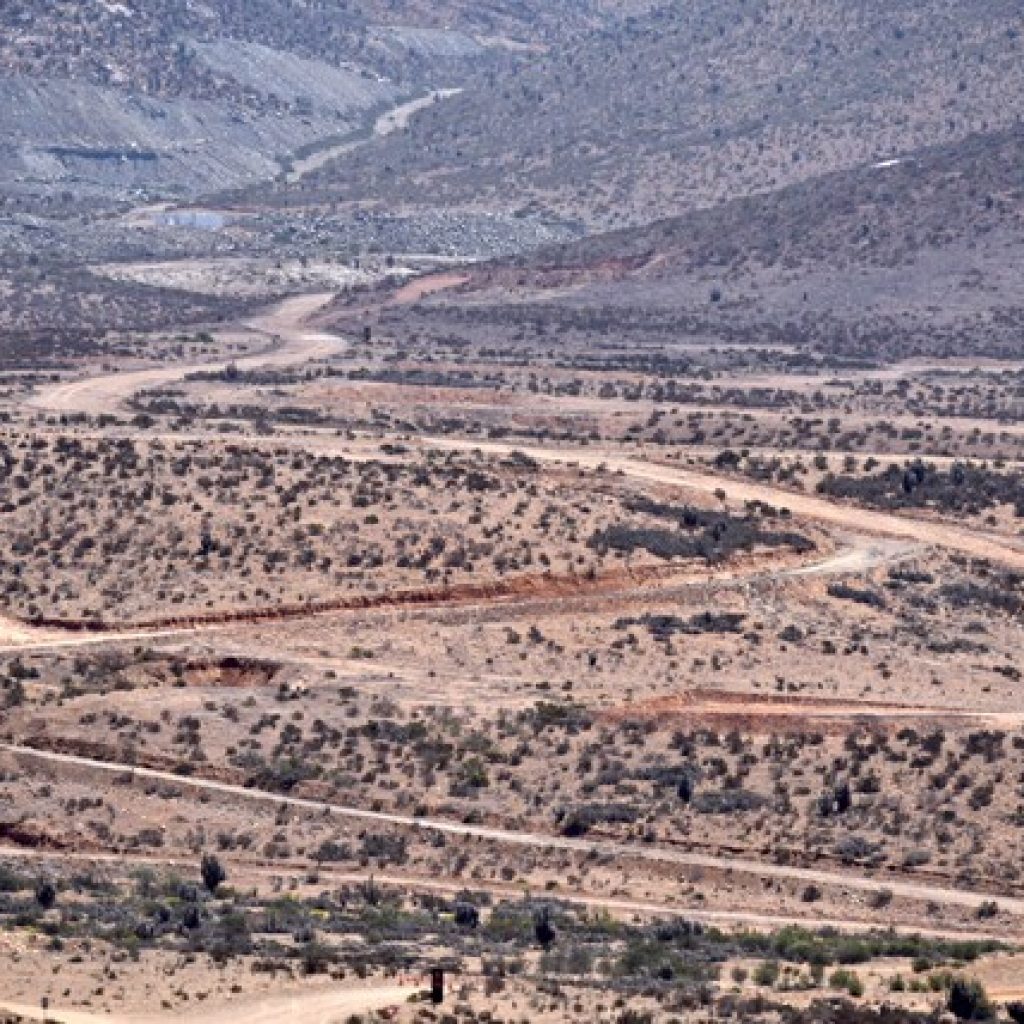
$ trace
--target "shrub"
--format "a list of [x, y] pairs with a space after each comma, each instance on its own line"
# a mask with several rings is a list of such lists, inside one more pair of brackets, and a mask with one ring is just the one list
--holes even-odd
[[479, 923], [479, 909], [470, 903], [460, 901], [455, 905], [454, 912], [454, 918], [455, 922], [459, 927], [475, 929]]
[[1015, 1024], [1024, 1024], [1024, 1002], [1018, 1001], [1008, 1003], [1005, 1008], [1008, 1015]]
[[35, 898], [37, 902], [44, 910], [48, 910], [53, 907], [56, 902], [57, 892], [55, 885], [48, 880], [42, 880], [37, 886], [35, 892]]
[[864, 990], [859, 975], [852, 971], [844, 968], [836, 970], [830, 977], [829, 984], [834, 989], [841, 990], [845, 989], [852, 997], [859, 997], [863, 995]]
[[201, 863], [201, 873], [204, 884], [213, 895], [218, 888], [227, 878], [226, 872], [218, 858], [211, 854], [204, 854]]
[[950, 986], [947, 1004], [948, 1009], [960, 1020], [988, 1020], [994, 1015], [983, 986], [979, 982], [962, 978], [955, 978]]

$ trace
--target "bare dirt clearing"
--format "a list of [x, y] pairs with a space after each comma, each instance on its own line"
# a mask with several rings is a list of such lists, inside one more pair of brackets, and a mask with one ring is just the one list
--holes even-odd
[[280, 1021], [289, 1024], [333, 1024], [346, 1016], [405, 1004], [418, 989], [412, 985], [371, 986], [347, 990], [333, 984], [328, 991], [298, 991], [292, 994], [273, 994], [259, 999], [243, 998], [222, 1006], [210, 1005], [180, 1013], [149, 1013], [141, 1010], [134, 1012], [93, 1013], [49, 1007], [44, 1012], [37, 1007], [0, 1003], [0, 1007], [33, 1020], [74, 1024], [169, 1024], [191, 1022], [198, 1024], [234, 1024], [241, 1020], [255, 1024], [275, 1024]]
[[429, 275], [419, 278], [402, 287], [395, 292], [392, 301], [399, 304], [412, 303], [438, 292], [457, 287], [471, 279], [468, 275], [453, 273]]

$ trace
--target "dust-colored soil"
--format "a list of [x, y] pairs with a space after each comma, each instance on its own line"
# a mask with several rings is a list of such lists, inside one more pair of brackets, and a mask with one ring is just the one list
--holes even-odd
[[898, 729], [910, 722], [935, 727], [963, 728], [967, 726], [1013, 728], [1024, 726], [1024, 713], [953, 711], [948, 707], [865, 701], [854, 702], [813, 697], [798, 698], [770, 695], [762, 696], [695, 689], [678, 696], [653, 698], [620, 705], [602, 712], [601, 720], [611, 722], [673, 722], [694, 727], [710, 727], [722, 729], [767, 729], [773, 732], [805, 732], [809, 725], [819, 729], [836, 726], [848, 733], [851, 723]]
[[[366, 594], [296, 588], [261, 593], [253, 611], [213, 594], [203, 606], [104, 606], [48, 604], [32, 626], [0, 621], [0, 652], [14, 662], [1, 747], [15, 811], [37, 803], [38, 813], [13, 814], [0, 825], [1, 855], [41, 873], [54, 863], [195, 876], [197, 853], [216, 839], [235, 885], [281, 894], [285, 875], [295, 887], [361, 886], [372, 872], [382, 888], [456, 899], [468, 888], [501, 900], [552, 898], [623, 919], [677, 916], [729, 928], [775, 929], [794, 924], [856, 932], [887, 926], [943, 938], [1024, 935], [1024, 888], [1008, 863], [1020, 853], [1012, 787], [995, 785], [1021, 770], [1013, 732], [1022, 729], [1013, 616], [971, 609], [984, 628], [950, 612], [943, 585], [971, 575], [958, 553], [1024, 568], [1024, 547], [974, 522], [938, 522], [932, 513], [880, 513], [692, 466], [715, 450], [634, 449], [595, 439], [585, 447], [468, 440], [463, 435], [323, 418], [301, 428], [275, 423], [272, 436], [247, 436], [242, 415], [220, 435], [201, 413], [148, 430], [73, 425], [69, 435], [276, 451], [283, 467], [316, 453], [395, 471], [380, 506], [408, 520], [414, 506], [394, 484], [408, 450], [482, 471], [493, 457], [521, 454], [536, 460], [521, 488], [555, 507], [544, 488], [554, 479], [573, 494], [573, 526], [543, 553], [562, 555], [555, 572], [533, 567], [515, 578], [481, 560], [469, 582], [397, 581], [387, 560], [377, 565]], [[747, 514], [814, 538], [816, 554], [756, 549], [715, 564], [665, 564], [631, 550], [606, 566], [588, 563], [592, 497], [625, 493], [625, 483], [650, 501]], [[319, 333], [312, 324], [325, 295], [296, 298], [244, 327], [265, 349], [237, 361], [239, 369], [286, 368], [332, 357], [332, 367], [260, 380], [188, 382], [187, 395], [222, 404], [290, 399], [292, 383], [341, 410], [361, 391], [359, 359], [385, 364], [375, 348]], [[330, 1021], [405, 1001], [409, 987], [228, 995], [226, 986], [186, 1015], [197, 1022]], [[224, 366], [219, 362], [113, 373], [46, 387], [31, 399], [29, 410], [120, 413], [133, 393]], [[490, 406], [558, 417], [561, 397], [502, 386], [470, 388], [447, 412], [470, 418]], [[47, 1015], [70, 1024], [169, 1024], [185, 1015], [128, 1002], [111, 1018], [80, 1004]], [[506, 507], [455, 482], [437, 487], [447, 537], [461, 533], [460, 508], [479, 502], [504, 526]], [[367, 412], [426, 397], [443, 408], [446, 389], [413, 390], [400, 374], [362, 395]], [[458, 272], [417, 279], [391, 297], [402, 305], [465, 282]], [[369, 835], [408, 840], [411, 853], [390, 863], [357, 845]], [[992, 994], [1007, 999], [1021, 988], [1015, 965], [990, 978]], [[853, 786], [848, 815], [820, 809], [842, 780]], [[358, 511], [359, 545], [391, 528]], [[596, 399], [567, 397], [573, 413], [600, 409]], [[350, 849], [319, 863], [324, 837]], [[485, 782], [468, 791], [459, 772], [474, 766]], [[46, 557], [29, 518], [26, 551]], [[693, 799], [672, 773], [693, 767]], [[711, 611], [742, 621], [735, 629], [711, 624]], [[636, 817], [582, 816], [623, 806]], [[318, 774], [289, 775], [291, 764], [316, 765]], [[1005, 595], [994, 575], [983, 580], [997, 600]], [[895, 836], [884, 816], [891, 811], [902, 825]], [[338, 486], [312, 506], [344, 497]], [[321, 515], [302, 506], [295, 522]]]
[[[54, 763], [85, 770], [150, 779], [186, 788], [348, 818], [428, 830], [446, 835], [475, 838], [514, 847], [604, 854], [618, 860], [684, 865], [749, 874], [755, 877], [790, 879], [870, 892], [877, 891], [881, 880], [852, 873], [753, 861], [742, 857], [705, 855], [664, 847], [649, 847], [512, 830], [439, 819], [374, 811], [330, 802], [269, 793], [211, 779], [184, 777], [171, 772], [3, 743], [0, 748], [29, 764], [33, 761]], [[972, 892], [924, 883], [885, 879], [884, 885], [898, 896], [976, 909], [987, 900], [996, 901], [1005, 913], [1024, 917], [1024, 898]]]
[[903, 538], [1024, 569], [1024, 550], [1004, 538], [921, 519], [835, 503], [822, 498], [729, 477], [672, 467], [613, 453], [515, 445], [495, 442], [432, 438], [423, 443], [437, 447], [506, 454], [518, 451], [538, 461], [568, 463], [591, 469], [602, 467], [610, 472], [623, 474], [631, 479], [676, 486], [708, 494], [721, 490], [732, 503], [762, 502], [789, 509], [794, 516], [828, 524], [845, 530], [876, 533], [883, 536]]
[[[191, 365], [165, 367], [91, 377], [44, 388], [27, 401], [30, 408], [47, 412], [99, 414], [116, 411], [120, 403], [142, 390], [178, 381], [195, 372], [216, 372], [226, 369], [228, 362], [216, 362]], [[236, 360], [234, 364], [240, 370], [290, 366], [328, 357], [338, 351], [341, 343], [336, 336], [302, 329], [302, 324], [330, 299], [329, 293], [301, 296], [288, 300], [266, 315], [252, 320], [245, 325], [248, 330], [271, 339], [265, 352]]]
[[30, 622], [0, 619], [0, 653], [63, 650], [118, 643], [183, 639], [233, 627], [292, 622], [376, 609], [479, 607], [507, 606], [510, 612], [582, 595], [594, 600], [620, 601], [643, 590], [649, 596], [661, 589], [675, 591], [688, 584], [704, 589], [710, 585], [743, 587], [760, 580], [806, 579], [861, 573], [897, 560], [916, 550], [913, 545], [867, 537], [851, 537], [842, 550], [825, 558], [783, 567], [779, 556], [748, 557], [742, 566], [725, 570], [707, 570], [695, 575], [689, 570], [674, 566], [637, 566], [625, 572], [599, 574], [594, 577], [542, 575], [481, 584], [462, 584], [439, 588], [390, 591], [385, 594], [307, 602], [297, 605], [279, 604], [261, 609], [232, 610], [140, 620], [132, 623], [41, 617]]
[[333, 1024], [346, 1016], [405, 1004], [420, 988], [411, 983], [407, 985], [395, 985], [360, 988], [345, 988], [334, 984], [328, 990], [299, 991], [266, 996], [254, 1000], [243, 998], [226, 1005], [202, 1005], [187, 1012], [149, 1013], [145, 1012], [93, 1013], [49, 1007], [44, 1011], [37, 1007], [0, 1003], [1, 1008], [34, 1020], [63, 1024], [190, 1024], [237, 1024], [241, 1021], [251, 1024]]
[[439, 273], [417, 278], [397, 290], [392, 297], [392, 302], [396, 304], [411, 304], [431, 294], [457, 287], [472, 279], [469, 275], [453, 273]]
[[1024, 956], [1018, 954], [993, 958], [984, 962], [972, 972], [983, 984], [990, 997], [999, 1000], [1010, 1000], [1024, 998]]

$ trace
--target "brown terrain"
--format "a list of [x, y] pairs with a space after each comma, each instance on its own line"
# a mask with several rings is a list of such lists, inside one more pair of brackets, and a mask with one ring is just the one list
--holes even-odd
[[[575, 932], [597, 910], [641, 931], [667, 919], [715, 930], [717, 990], [763, 995], [769, 970], [730, 936], [754, 930], [904, 935], [932, 953], [869, 959], [854, 985], [914, 1008], [934, 1005], [929, 972], [957, 971], [942, 943], [976, 943], [967, 972], [987, 981], [992, 998], [1014, 997], [997, 949], [1024, 930], [1024, 836], [1017, 782], [1024, 772], [1024, 717], [1019, 700], [1017, 594], [1023, 557], [1013, 519], [1014, 462], [989, 462], [971, 508], [945, 507], [941, 479], [963, 463], [948, 455], [928, 462], [938, 497], [926, 505], [886, 504], [867, 485], [889, 462], [814, 450], [814, 443], [757, 455], [708, 444], [676, 449], [617, 439], [619, 408], [641, 423], [659, 405], [594, 398], [576, 409], [508, 379], [459, 406], [437, 379], [403, 379], [414, 364], [389, 335], [360, 340], [328, 326], [325, 294], [292, 299], [217, 336], [249, 355], [104, 373], [87, 362], [58, 380], [11, 392], [5, 429], [7, 589], [3, 747], [6, 802], [0, 852], [12, 879], [59, 879], [56, 917], [70, 925], [94, 897], [74, 877], [126, 891], [196, 874], [200, 854], [215, 853], [231, 884], [201, 913], [250, 915], [284, 885], [296, 908], [334, 888], [355, 908], [371, 886], [417, 929], [417, 905], [486, 895], [488, 907], [558, 907], [559, 929]], [[30, 1016], [44, 994], [53, 1020], [172, 1021], [185, 1013], [185, 993], [206, 991], [199, 1019], [335, 1020], [407, 1003], [433, 958], [418, 939], [387, 969], [325, 987], [318, 967], [288, 996], [246, 971], [264, 941], [248, 931], [228, 963], [209, 967], [137, 923], [142, 957], [123, 961], [111, 934], [72, 928], [53, 956], [68, 957], [80, 942], [104, 942], [127, 985], [94, 985], [95, 956], [66, 963], [56, 988], [16, 969], [29, 950], [11, 946], [9, 1012]], [[455, 957], [466, 1008], [489, 1006], [495, 939], [470, 932], [457, 940], [434, 934], [435, 957]], [[383, 298], [398, 309], [466, 284], [466, 275], [430, 275]], [[843, 374], [852, 389], [876, 379], [923, 389], [933, 366]], [[346, 942], [311, 909], [315, 948], [342, 977]], [[404, 369], [364, 392], [365, 406], [338, 401], [346, 382], [384, 365]], [[503, 988], [544, 1014], [562, 1012], [513, 974]], [[598, 424], [598, 438], [574, 446], [557, 430], [570, 420]], [[490, 438], [436, 417], [442, 408], [492, 424]], [[578, 979], [577, 1005], [588, 1006], [602, 991]], [[489, 357], [477, 352], [461, 365], [485, 376]], [[958, 367], [962, 391], [988, 370]], [[863, 482], [841, 498], [827, 490], [844, 479]], [[766, 376], [730, 382], [756, 395]], [[180, 965], [143, 978], [170, 954]], [[700, 407], [731, 417], [728, 403]], [[501, 423], [517, 438], [495, 441]]]
[[[1017, 2], [775, 0], [294, 3], [268, 0], [165, 4], [13, 0], [0, 6], [0, 682], [0, 1024], [492, 1022], [867, 1024], [1024, 1020], [1024, 216], [1021, 15]], [[430, 970], [446, 972], [442, 1005], [428, 995]]]

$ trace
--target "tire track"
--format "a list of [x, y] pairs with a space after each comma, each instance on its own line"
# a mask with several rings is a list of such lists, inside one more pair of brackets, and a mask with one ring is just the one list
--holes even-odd
[[[813, 929], [830, 929], [853, 935], [892, 929], [896, 934], [948, 940], [1005, 941], [1007, 935], [963, 929], [939, 929], [876, 922], [844, 917], [819, 917], [808, 915], [767, 914], [749, 911], [720, 910], [680, 905], [674, 902], [532, 887], [527, 884], [503, 884], [482, 879], [444, 878], [405, 874], [349, 871], [318, 865], [314, 867], [288, 864], [276, 865], [235, 857], [220, 857], [244, 877], [254, 876], [269, 879], [291, 876], [304, 878], [314, 869], [318, 879], [337, 885], [365, 885], [408, 892], [427, 892], [453, 896], [468, 892], [485, 892], [493, 897], [512, 901], [527, 900], [544, 903], [560, 903], [590, 909], [606, 909], [625, 914], [639, 914], [651, 917], [678, 918], [710, 925], [773, 929], [792, 926]], [[91, 865], [129, 865], [195, 870], [196, 859], [140, 854], [68, 853], [0, 846], [0, 858], [30, 862], [70, 862]]]
[[871, 894], [884, 887], [897, 896], [918, 901], [928, 901], [977, 911], [984, 902], [995, 901], [1002, 911], [1024, 918], [1024, 898], [889, 878], [764, 862], [747, 858], [694, 853], [669, 848], [632, 845], [615, 841], [583, 839], [377, 811], [327, 801], [273, 793], [226, 782], [181, 775], [172, 772], [42, 750], [12, 743], [0, 743], [0, 750], [26, 761], [49, 764], [170, 783], [176, 786], [279, 807], [284, 806], [353, 820], [374, 822], [465, 838], [478, 839], [515, 848], [568, 852], [690, 868], [698, 868], [806, 883], [824, 884]]

